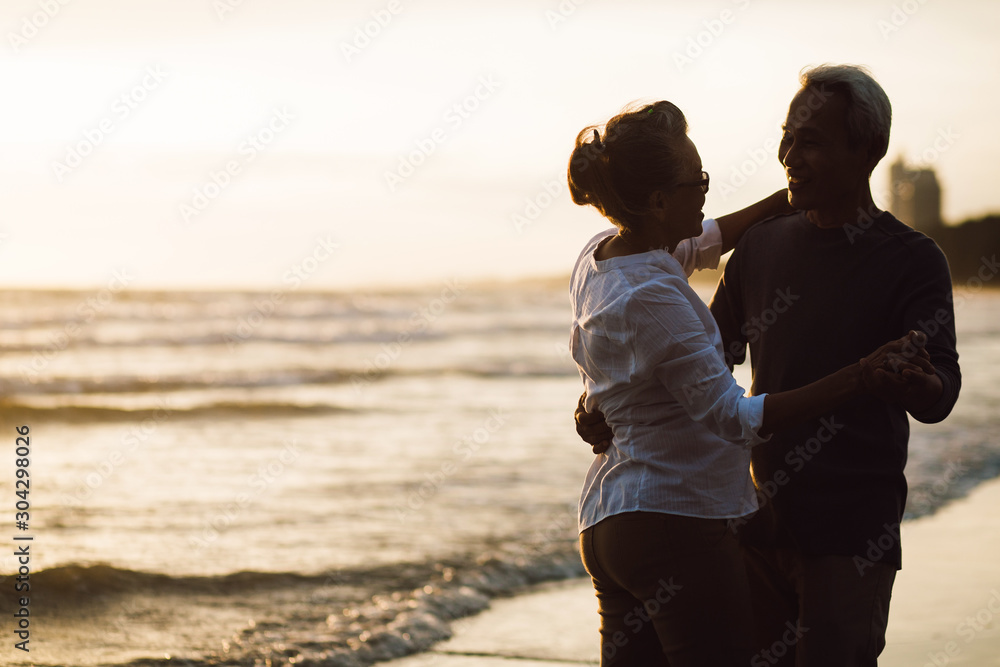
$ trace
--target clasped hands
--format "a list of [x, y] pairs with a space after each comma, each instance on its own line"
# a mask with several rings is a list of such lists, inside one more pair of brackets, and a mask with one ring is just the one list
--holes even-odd
[[[908, 410], [919, 410], [930, 406], [939, 398], [943, 388], [925, 348], [927, 337], [923, 332], [911, 331], [904, 336], [884, 345], [860, 360], [860, 372], [861, 391], [891, 403], [900, 405]], [[601, 411], [587, 412], [584, 407], [586, 396], [585, 392], [580, 398], [574, 414], [577, 432], [584, 441], [591, 445], [595, 454], [604, 453], [609, 447], [614, 436]]]
[[940, 397], [944, 388], [925, 348], [927, 337], [923, 332], [911, 330], [906, 336], [886, 344], [860, 360], [863, 391], [887, 402], [899, 405], [910, 412], [922, 410], [932, 406]]

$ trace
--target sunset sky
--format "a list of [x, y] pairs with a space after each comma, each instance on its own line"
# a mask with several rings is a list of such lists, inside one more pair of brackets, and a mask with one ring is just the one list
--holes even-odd
[[0, 11], [0, 84], [6, 93], [0, 157], [0, 285], [102, 287], [124, 270], [134, 289], [167, 287], [327, 289], [566, 274], [584, 241], [605, 225], [597, 214], [573, 205], [565, 190], [565, 165], [579, 129], [605, 120], [631, 100], [670, 99], [685, 112], [713, 186], [704, 211], [713, 216], [743, 206], [785, 185], [773, 148], [801, 68], [829, 61], [868, 65], [892, 100], [894, 116], [889, 155], [873, 176], [873, 190], [883, 205], [889, 162], [898, 156], [935, 168], [944, 190], [944, 218], [954, 222], [1000, 210], [994, 174], [1000, 154], [1000, 42], [1000, 4], [986, 0], [816, 3], [740, 0], [694, 3], [624, 0], [463, 3], [447, 0], [336, 2], [309, 0], [5, 0]]

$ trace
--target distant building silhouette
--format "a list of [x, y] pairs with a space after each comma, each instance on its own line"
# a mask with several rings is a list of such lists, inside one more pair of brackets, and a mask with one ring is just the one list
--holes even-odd
[[891, 202], [890, 211], [901, 221], [932, 238], [946, 255], [954, 281], [978, 281], [978, 285], [991, 284], [999, 286], [996, 255], [1000, 253], [1000, 215], [994, 214], [975, 220], [969, 220], [957, 225], [945, 225], [941, 215], [941, 189], [934, 170], [930, 168], [910, 169], [900, 157], [891, 165], [890, 180]]
[[935, 172], [931, 168], [917, 169], [908, 168], [902, 158], [898, 158], [891, 166], [891, 211], [898, 219], [917, 230], [929, 234], [943, 225], [941, 214], [941, 190]]

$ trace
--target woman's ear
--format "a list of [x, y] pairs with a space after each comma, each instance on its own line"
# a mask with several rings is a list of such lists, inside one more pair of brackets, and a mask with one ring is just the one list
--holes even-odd
[[659, 189], [652, 192], [649, 197], [649, 206], [650, 212], [654, 214], [658, 219], [662, 219], [662, 217], [669, 209], [666, 192], [661, 189]]

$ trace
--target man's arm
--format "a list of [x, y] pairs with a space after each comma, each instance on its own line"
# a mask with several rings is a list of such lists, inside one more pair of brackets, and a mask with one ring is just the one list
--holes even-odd
[[736, 212], [716, 218], [722, 237], [722, 250], [723, 254], [735, 248], [743, 234], [749, 227], [767, 218], [791, 213], [795, 210], [788, 204], [788, 194], [787, 189], [782, 189], [764, 199]]
[[928, 338], [926, 349], [935, 371], [933, 375], [912, 376], [888, 374], [883, 380], [893, 399], [919, 421], [925, 423], [937, 423], [947, 417], [957, 400], [961, 386], [961, 376], [956, 345], [955, 320], [950, 271], [943, 253], [930, 239], [925, 239], [910, 264], [912, 268], [906, 272], [912, 289], [907, 295], [903, 326], [907, 329], [922, 331]]
[[745, 361], [747, 340], [744, 331], [745, 319], [740, 277], [741, 250], [737, 249], [730, 258], [709, 307], [718, 326], [722, 341], [725, 361], [730, 370]]
[[607, 423], [601, 411], [587, 412], [585, 406], [586, 392], [580, 398], [574, 416], [577, 434], [587, 443], [591, 445], [594, 453], [599, 454], [604, 452], [610, 447], [613, 437], [613, 431]]
[[809, 384], [792, 390], [765, 394], [764, 413], [759, 433], [765, 435], [789, 426], [822, 416], [847, 400], [862, 394], [871, 394], [883, 400], [893, 400], [893, 386], [883, 381], [888, 377], [898, 377], [915, 386], [920, 382], [918, 376], [933, 377], [934, 369], [924, 348], [927, 338], [922, 332], [910, 331], [907, 335], [897, 340], [888, 342], [855, 364], [850, 365]]

